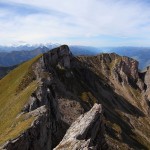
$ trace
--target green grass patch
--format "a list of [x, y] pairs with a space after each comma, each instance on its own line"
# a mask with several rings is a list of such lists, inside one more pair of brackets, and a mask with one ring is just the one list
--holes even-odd
[[4, 133], [0, 135], [0, 144], [2, 144], [7, 141], [12, 140], [17, 137], [17, 136], [22, 134], [26, 128], [27, 130], [31, 125], [31, 124], [35, 118], [36, 117], [31, 117], [29, 118], [21, 121], [15, 120], [17, 121], [13, 127], [7, 128]]
[[[0, 119], [1, 117], [0, 126], [0, 143], [2, 143], [9, 139], [15, 138], [17, 136], [22, 132], [27, 129], [27, 126], [32, 122], [33, 118], [22, 121], [22, 123], [18, 124], [16, 118], [18, 114], [20, 114], [24, 106], [27, 102], [30, 96], [35, 90], [38, 85], [37, 81], [26, 78], [27, 75], [28, 77], [31, 73], [32, 65], [42, 56], [40, 55], [29, 61], [24, 63], [12, 71], [5, 77], [1, 80], [0, 81]], [[25, 79], [29, 80], [26, 82], [29, 84], [23, 83], [27, 80]], [[23, 88], [19, 85], [22, 84], [23, 86]], [[19, 93], [18, 91], [18, 87], [20, 88]], [[17, 124], [17, 127], [14, 125]], [[11, 133], [10, 131], [11, 128]]]

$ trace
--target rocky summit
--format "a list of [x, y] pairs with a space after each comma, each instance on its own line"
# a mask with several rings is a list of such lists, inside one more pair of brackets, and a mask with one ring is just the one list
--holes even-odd
[[0, 139], [0, 145], [1, 149], [12, 150], [98, 150], [142, 150], [140, 149], [146, 150], [150, 149], [150, 68], [142, 72], [139, 72], [138, 67], [138, 62], [132, 58], [122, 57], [114, 53], [106, 54], [102, 54], [94, 56], [82, 56], [74, 57], [66, 44], [59, 47], [48, 52], [38, 56], [31, 60], [20, 65], [12, 71], [0, 81]]

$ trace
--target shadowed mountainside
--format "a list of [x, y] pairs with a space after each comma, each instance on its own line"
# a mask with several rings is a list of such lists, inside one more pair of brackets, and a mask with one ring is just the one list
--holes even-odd
[[6, 67], [0, 66], [0, 80], [2, 78], [12, 70], [17, 66]]
[[[33, 149], [39, 150], [42, 149], [52, 149], [55, 147], [64, 148], [60, 142], [60, 141], [64, 142], [70, 146], [75, 142], [83, 143], [81, 141], [87, 141], [79, 146], [83, 148], [83, 144], [87, 148], [89, 147], [99, 149], [99, 144], [96, 143], [100, 136], [103, 139], [101, 145], [108, 149], [150, 149], [150, 119], [149, 115], [150, 107], [149, 103], [150, 91], [149, 76], [150, 71], [149, 67], [145, 72], [141, 73], [138, 72], [138, 62], [132, 58], [122, 57], [114, 53], [108, 54], [103, 54], [95, 56], [84, 56], [74, 57], [67, 46], [63, 45], [20, 65], [0, 81], [0, 104], [0, 116], [2, 119], [0, 123], [0, 142], [3, 149], [13, 150], [20, 149], [24, 150]], [[67, 142], [67, 136], [64, 135], [72, 132], [72, 127], [77, 123], [71, 124], [77, 120], [81, 121], [83, 127], [85, 121], [85, 127], [82, 132], [86, 136], [81, 136], [81, 138]], [[97, 126], [92, 125], [90, 122], [92, 130], [96, 131], [92, 133], [89, 129], [84, 118], [76, 119], [81, 115], [88, 111], [91, 112], [91, 122], [93, 119]], [[101, 104], [103, 109], [101, 120], [94, 119], [92, 108], [95, 103]], [[105, 126], [100, 126], [102, 122]]]

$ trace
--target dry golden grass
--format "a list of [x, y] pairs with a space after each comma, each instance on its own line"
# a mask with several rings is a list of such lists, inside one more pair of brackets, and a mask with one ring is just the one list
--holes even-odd
[[26, 120], [22, 120], [22, 122], [18, 123], [18, 119], [16, 119], [17, 115], [21, 113], [21, 111], [28, 100], [30, 96], [35, 90], [37, 86], [38, 85], [36, 80], [34, 81], [30, 81], [26, 87], [23, 87], [21, 91], [17, 92], [16, 92], [18, 88], [22, 82], [25, 76], [27, 76], [28, 72], [30, 72], [32, 65], [33, 64], [42, 56], [40, 55], [29, 61], [24, 63], [12, 71], [5, 77], [1, 80], [0, 81], [0, 119], [1, 117], [0, 124], [0, 142], [1, 144], [10, 139], [14, 138], [29, 127], [34, 118], [29, 118]]

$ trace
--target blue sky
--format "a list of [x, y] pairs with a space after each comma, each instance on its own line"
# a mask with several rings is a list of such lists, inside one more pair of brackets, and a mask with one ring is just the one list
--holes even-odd
[[19, 43], [23, 44], [24, 43], [34, 44], [37, 43], [54, 43], [80, 45], [103, 46], [150, 46], [150, 0], [0, 0], [0, 45], [7, 45]]

